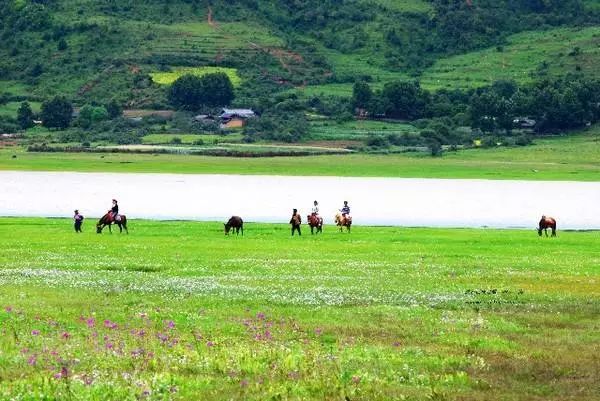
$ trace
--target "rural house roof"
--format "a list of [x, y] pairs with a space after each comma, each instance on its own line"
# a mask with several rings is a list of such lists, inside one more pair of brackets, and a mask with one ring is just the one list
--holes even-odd
[[253, 110], [249, 109], [233, 109], [223, 108], [221, 113], [220, 118], [229, 119], [234, 117], [245, 118], [250, 118], [255, 116], [255, 112]]

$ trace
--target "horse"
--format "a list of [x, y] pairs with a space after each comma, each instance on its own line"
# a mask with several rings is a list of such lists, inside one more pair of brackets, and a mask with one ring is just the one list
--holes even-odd
[[126, 215], [119, 215], [121, 220], [116, 221], [112, 219], [112, 215], [110, 212], [101, 217], [96, 226], [97, 234], [101, 234], [104, 227], [108, 226], [111, 234], [112, 234], [112, 230], [111, 226], [113, 223], [118, 225], [121, 234], [124, 228], [128, 235], [127, 220]]
[[323, 218], [315, 214], [311, 214], [307, 216], [307, 224], [310, 226], [311, 230], [311, 234], [314, 234], [314, 230], [316, 227], [316, 233], [322, 233], [323, 222]]
[[225, 235], [228, 235], [230, 230], [233, 228], [237, 234], [235, 235], [239, 235], [240, 229], [243, 237], [243, 221], [241, 217], [237, 216], [232, 216], [228, 221], [227, 223], [224, 223], [224, 227]]
[[342, 232], [344, 226], [345, 227], [346, 227], [348, 232], [350, 232], [351, 231], [352, 217], [347, 215], [345, 216], [344, 217], [341, 213], [337, 213], [335, 216], [335, 221], [336, 225], [340, 227], [340, 232]]
[[541, 220], [539, 221], [538, 232], [539, 236], [542, 236], [542, 231], [544, 231], [546, 236], [547, 237], [548, 237], [547, 228], [551, 228], [552, 232], [551, 236], [554, 237], [556, 236], [556, 228], [557, 224], [555, 219], [551, 217], [542, 216]]

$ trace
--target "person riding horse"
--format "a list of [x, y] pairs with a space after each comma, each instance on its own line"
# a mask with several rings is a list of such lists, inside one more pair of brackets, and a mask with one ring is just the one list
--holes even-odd
[[112, 199], [112, 206], [110, 211], [111, 213], [111, 219], [115, 222], [120, 221], [119, 210], [119, 208], [118, 203], [116, 199]]
[[323, 224], [323, 220], [321, 216], [319, 214], [319, 206], [317, 201], [315, 200], [313, 204], [313, 206], [311, 210], [311, 214], [307, 216], [308, 223], [311, 229], [311, 234], [314, 234], [314, 229], [316, 228], [317, 229], [317, 233], [321, 233], [322, 231]]
[[341, 212], [343, 217], [345, 218], [346, 216], [350, 217], [350, 208], [348, 204], [348, 201], [344, 201], [344, 205], [342, 209], [340, 209], [340, 213]]

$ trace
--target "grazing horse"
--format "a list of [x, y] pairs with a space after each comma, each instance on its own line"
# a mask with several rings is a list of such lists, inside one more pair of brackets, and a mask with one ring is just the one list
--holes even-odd
[[539, 221], [538, 232], [539, 236], [542, 236], [542, 231], [544, 231], [546, 236], [547, 237], [548, 237], [547, 228], [551, 228], [552, 232], [551, 236], [554, 237], [556, 236], [556, 228], [557, 224], [555, 219], [551, 217], [542, 216], [541, 220]]
[[314, 230], [316, 227], [316, 233], [322, 233], [323, 222], [323, 218], [315, 214], [311, 214], [307, 216], [307, 224], [310, 226], [311, 230], [311, 234], [314, 234]]
[[337, 213], [335, 217], [335, 221], [336, 225], [340, 227], [340, 233], [343, 229], [343, 227], [346, 227], [348, 232], [352, 231], [351, 230], [352, 221], [352, 217], [347, 215], [345, 216], [344, 217], [341, 213]]
[[120, 232], [122, 233], [124, 228], [128, 235], [127, 220], [126, 215], [119, 215], [121, 220], [116, 221], [112, 218], [112, 214], [110, 212], [101, 217], [96, 226], [97, 233], [101, 235], [103, 228], [108, 225], [111, 235], [112, 231], [111, 226], [113, 223], [118, 225]]
[[232, 216], [228, 221], [228, 222], [224, 224], [225, 235], [228, 235], [230, 230], [233, 228], [236, 233], [236, 235], [239, 235], [240, 229], [243, 237], [243, 221], [241, 217], [237, 216]]

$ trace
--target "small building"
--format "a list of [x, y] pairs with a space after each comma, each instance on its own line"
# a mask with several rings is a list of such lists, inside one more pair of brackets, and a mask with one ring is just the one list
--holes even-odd
[[536, 122], [537, 121], [528, 117], [517, 117], [513, 119], [513, 124], [516, 128], [527, 129], [531, 129], [535, 128]]
[[221, 113], [219, 116], [221, 123], [221, 128], [241, 128], [245, 125], [246, 121], [250, 118], [257, 117], [254, 111], [250, 109], [233, 109], [223, 108]]

